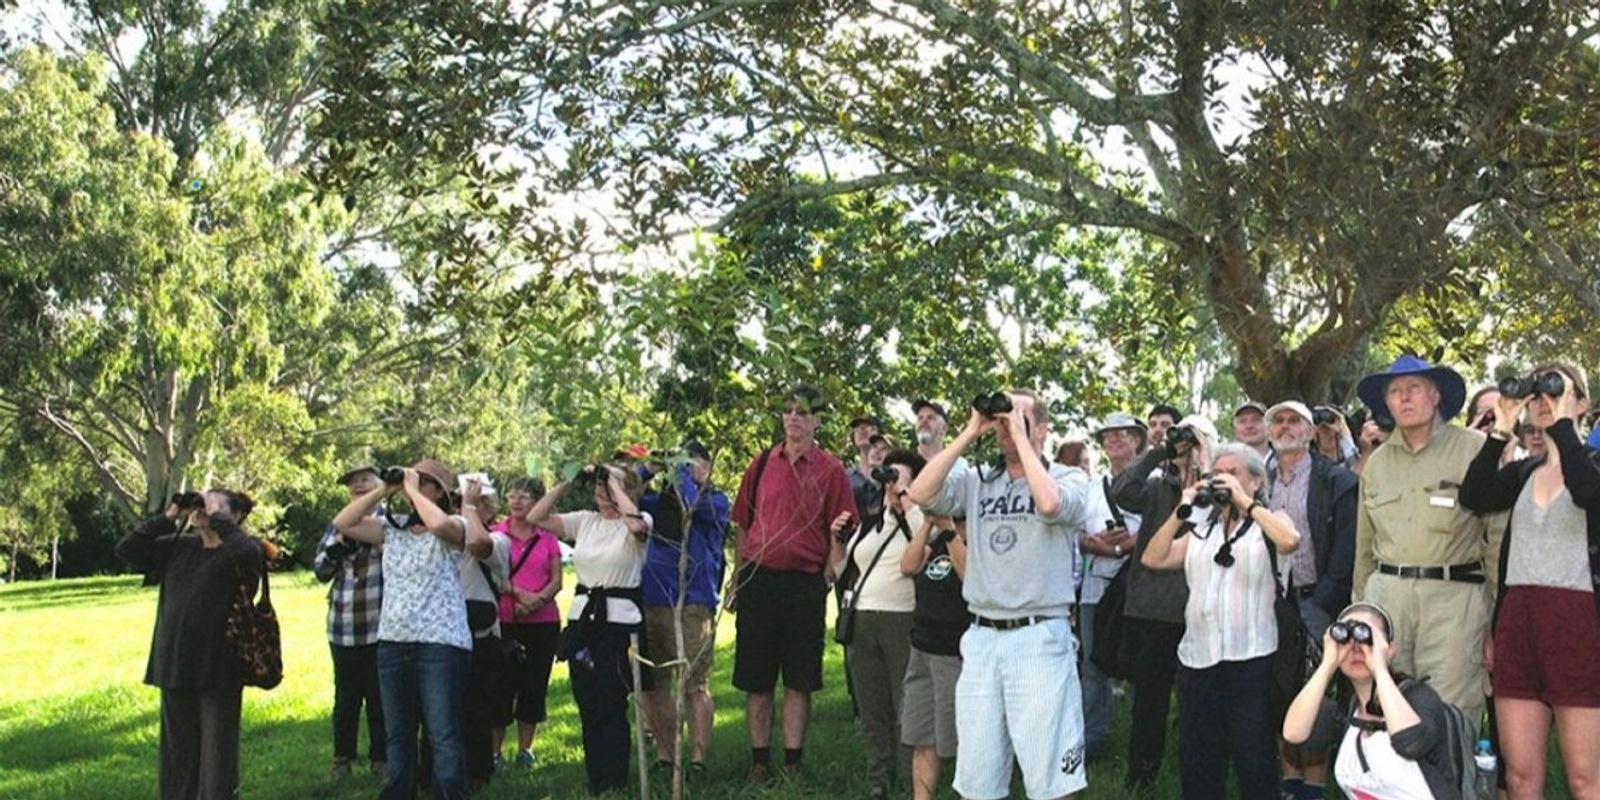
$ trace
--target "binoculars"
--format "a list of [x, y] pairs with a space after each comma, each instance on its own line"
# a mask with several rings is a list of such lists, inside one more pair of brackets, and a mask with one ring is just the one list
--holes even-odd
[[1354, 640], [1357, 644], [1370, 645], [1373, 640], [1371, 627], [1366, 623], [1358, 621], [1348, 622], [1339, 621], [1334, 623], [1329, 627], [1328, 634], [1335, 643], [1344, 644]]
[[1549, 397], [1558, 397], [1565, 392], [1566, 384], [1564, 376], [1559, 372], [1553, 370], [1535, 375], [1503, 378], [1498, 384], [1497, 388], [1503, 396], [1518, 399], [1529, 397], [1537, 394]]
[[982, 415], [988, 418], [992, 418], [1012, 411], [1013, 405], [1009, 396], [1003, 392], [995, 392], [987, 395], [980, 395], [973, 400], [972, 407]]

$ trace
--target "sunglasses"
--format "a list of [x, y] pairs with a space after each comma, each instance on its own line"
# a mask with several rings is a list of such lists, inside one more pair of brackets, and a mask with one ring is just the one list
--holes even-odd
[[1329, 637], [1336, 643], [1344, 644], [1354, 640], [1357, 644], [1370, 645], [1373, 640], [1372, 628], [1366, 623], [1358, 621], [1348, 622], [1340, 621], [1332, 624], [1328, 630]]

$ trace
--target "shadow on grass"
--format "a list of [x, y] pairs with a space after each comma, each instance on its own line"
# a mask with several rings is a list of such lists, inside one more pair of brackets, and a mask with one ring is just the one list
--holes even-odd
[[142, 579], [137, 575], [54, 581], [33, 581], [0, 586], [0, 612], [32, 610], [42, 608], [64, 608], [105, 603], [110, 599], [140, 592]]

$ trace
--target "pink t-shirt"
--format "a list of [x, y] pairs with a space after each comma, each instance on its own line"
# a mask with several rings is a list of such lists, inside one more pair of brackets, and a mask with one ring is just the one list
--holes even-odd
[[[514, 586], [529, 592], [541, 591], [552, 579], [551, 564], [554, 560], [559, 570], [560, 547], [554, 534], [542, 528], [535, 528], [533, 536], [525, 540], [520, 540], [510, 533], [508, 524], [503, 521], [493, 526], [493, 530], [507, 534], [511, 541], [508, 568], [522, 563], [510, 580]], [[547, 603], [529, 616], [518, 617], [514, 615], [514, 597], [504, 595], [500, 600], [500, 621], [522, 623], [560, 623], [560, 613], [556, 602]], [[533, 553], [526, 553], [531, 548]]]

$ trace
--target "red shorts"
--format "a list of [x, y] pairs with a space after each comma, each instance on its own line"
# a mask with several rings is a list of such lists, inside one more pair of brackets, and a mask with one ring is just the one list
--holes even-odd
[[1515, 585], [1505, 589], [1494, 631], [1494, 667], [1490, 678], [1495, 698], [1536, 700], [1553, 707], [1600, 707], [1600, 618], [1593, 594], [1574, 590], [1535, 586]]

